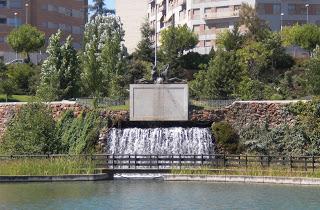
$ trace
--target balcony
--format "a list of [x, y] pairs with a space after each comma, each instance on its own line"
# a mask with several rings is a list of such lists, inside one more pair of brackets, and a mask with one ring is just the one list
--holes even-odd
[[222, 12], [208, 13], [204, 15], [204, 20], [207, 22], [216, 22], [220, 20], [224, 20], [231, 19], [239, 18], [239, 11], [225, 11], [227, 12]]

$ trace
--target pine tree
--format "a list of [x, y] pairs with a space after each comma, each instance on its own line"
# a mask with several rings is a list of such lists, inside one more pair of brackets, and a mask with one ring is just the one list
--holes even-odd
[[153, 43], [151, 39], [152, 34], [153, 36], [154, 31], [150, 26], [148, 20], [145, 20], [140, 29], [141, 33], [141, 39], [137, 46], [137, 48], [135, 54], [136, 58], [140, 60], [145, 61], [152, 62], [154, 59], [154, 52]]
[[114, 14], [115, 14], [115, 11], [111, 9], [107, 9], [104, 0], [93, 0], [94, 3], [90, 8], [91, 11], [94, 12], [91, 18], [93, 19], [98, 15], [105, 15], [109, 13]]

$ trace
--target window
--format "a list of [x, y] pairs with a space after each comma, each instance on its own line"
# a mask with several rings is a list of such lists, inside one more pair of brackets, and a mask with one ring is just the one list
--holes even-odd
[[7, 19], [5, 18], [0, 18], [0, 24], [7, 24]]
[[7, 0], [0, 0], [0, 8], [6, 8], [7, 6]]
[[22, 0], [11, 0], [10, 2], [10, 6], [9, 4], [10, 8], [15, 8], [15, 9], [19, 8], [17, 9], [22, 8]]
[[82, 46], [78, 43], [74, 42], [73, 45], [74, 48], [76, 49], [80, 49], [81, 47]]
[[213, 10], [210, 8], [205, 8], [204, 11], [205, 14], [207, 14], [211, 12]]
[[53, 29], [58, 29], [59, 25], [55, 23], [51, 22], [48, 22], [48, 28]]
[[72, 33], [75, 34], [81, 34], [81, 28], [77, 26], [72, 26]]
[[193, 28], [194, 33], [195, 32], [199, 32], [200, 30], [200, 25], [194, 25]]
[[205, 40], [205, 47], [211, 47], [212, 46], [211, 41], [212, 40]]
[[200, 18], [200, 9], [194, 9], [193, 12], [193, 18], [197, 18], [195, 19]]
[[281, 4], [273, 4], [273, 14], [281, 14]]
[[4, 43], [5, 41], [5, 37], [0, 36], [0, 43]]
[[17, 27], [21, 25], [22, 24], [22, 20], [19, 18], [8, 18], [7, 21], [7, 25]]

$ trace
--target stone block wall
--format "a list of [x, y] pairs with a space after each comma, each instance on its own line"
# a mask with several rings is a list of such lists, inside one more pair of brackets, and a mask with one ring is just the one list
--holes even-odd
[[[250, 101], [235, 102], [231, 105], [222, 109], [214, 110], [191, 110], [189, 118], [192, 121], [196, 121], [217, 122], [225, 120], [232, 124], [237, 130], [250, 124], [263, 125], [267, 120], [271, 128], [282, 124], [287, 123], [292, 126], [296, 121], [294, 117], [286, 111], [286, 107], [291, 103], [294, 103], [298, 101]], [[13, 116], [14, 114], [24, 103], [0, 103], [0, 138], [3, 133], [7, 124]], [[54, 102], [49, 104], [52, 110], [53, 118], [58, 119], [65, 110], [72, 110], [77, 117], [80, 113], [88, 108], [80, 105], [74, 102]], [[101, 111], [100, 114], [102, 117], [112, 121], [115, 126], [123, 121], [129, 121], [129, 111]]]

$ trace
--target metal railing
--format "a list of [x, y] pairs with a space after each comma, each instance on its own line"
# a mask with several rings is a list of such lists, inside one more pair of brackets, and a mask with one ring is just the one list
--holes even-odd
[[24, 159], [62, 158], [74, 158], [79, 157], [89, 159], [95, 162], [97, 167], [101, 168], [118, 169], [169, 169], [167, 168], [176, 169], [190, 169], [202, 167], [211, 168], [238, 168], [261, 167], [265, 168], [276, 167], [285, 167], [292, 170], [313, 171], [320, 169], [320, 156], [279, 156], [257, 155], [229, 155], [225, 154], [205, 155], [183, 155], [179, 154], [167, 155], [142, 155], [134, 154], [136, 155], [98, 154], [93, 155], [22, 155], [0, 156], [0, 161], [6, 161]]

